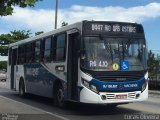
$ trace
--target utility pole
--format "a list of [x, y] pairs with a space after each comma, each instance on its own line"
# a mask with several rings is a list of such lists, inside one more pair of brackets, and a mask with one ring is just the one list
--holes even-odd
[[56, 0], [56, 4], [55, 17], [55, 29], [57, 29], [57, 22], [58, 10], [58, 0]]

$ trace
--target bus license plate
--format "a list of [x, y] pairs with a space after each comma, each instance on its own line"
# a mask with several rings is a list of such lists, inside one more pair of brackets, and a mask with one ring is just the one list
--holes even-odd
[[121, 95], [116, 95], [116, 99], [127, 99], [127, 95], [125, 94]]

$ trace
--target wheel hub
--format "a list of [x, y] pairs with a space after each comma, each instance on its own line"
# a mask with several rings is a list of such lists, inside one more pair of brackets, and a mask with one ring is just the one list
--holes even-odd
[[59, 89], [57, 94], [58, 102], [61, 106], [64, 102], [64, 94], [62, 89]]

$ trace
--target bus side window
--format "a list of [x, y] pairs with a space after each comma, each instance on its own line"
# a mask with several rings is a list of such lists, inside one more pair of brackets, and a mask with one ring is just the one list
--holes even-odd
[[44, 59], [46, 62], [50, 62], [51, 60], [51, 37], [47, 37], [49, 38], [46, 38], [44, 42], [45, 42], [44, 49]]
[[55, 37], [51, 37], [51, 58], [54, 62], [55, 60], [55, 55], [56, 47], [56, 43], [55, 39], [57, 39]]
[[39, 62], [40, 60], [40, 41], [41, 40], [35, 42], [35, 62]]
[[54, 61], [64, 61], [66, 56], [66, 34], [62, 33], [64, 34], [57, 35], [55, 39], [55, 46], [56, 44], [55, 49], [55, 54], [53, 55], [56, 55], [52, 58], [54, 58]]
[[18, 51], [18, 64], [22, 64], [26, 61], [24, 61], [25, 57], [25, 51], [24, 47], [25, 49], [24, 45], [20, 45], [22, 46], [19, 46]]
[[35, 42], [32, 43], [31, 54], [31, 62], [34, 63], [35, 61]]
[[25, 48], [27, 49], [25, 49], [26, 53], [26, 63], [29, 63], [29, 59], [31, 59], [29, 57], [30, 45], [28, 44], [27, 43]]
[[34, 52], [33, 49], [33, 43], [28, 43], [26, 46], [26, 63], [32, 63], [33, 62], [33, 58], [32, 53]]
[[45, 40], [43, 38], [40, 42], [40, 60], [38, 61], [44, 62], [44, 57], [45, 45]]
[[18, 62], [16, 63], [21, 64], [22, 63], [21, 60], [21, 55], [22, 49], [21, 51], [21, 46], [19, 46], [18, 49]]

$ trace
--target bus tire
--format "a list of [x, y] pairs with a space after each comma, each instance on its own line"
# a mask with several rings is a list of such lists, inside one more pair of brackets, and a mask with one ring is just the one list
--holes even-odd
[[66, 107], [66, 103], [64, 93], [64, 89], [60, 83], [58, 83], [55, 89], [54, 96], [54, 105], [59, 106], [57, 107], [65, 108]]
[[19, 93], [20, 97], [24, 98], [26, 95], [25, 91], [25, 87], [24, 80], [21, 79], [19, 85]]

